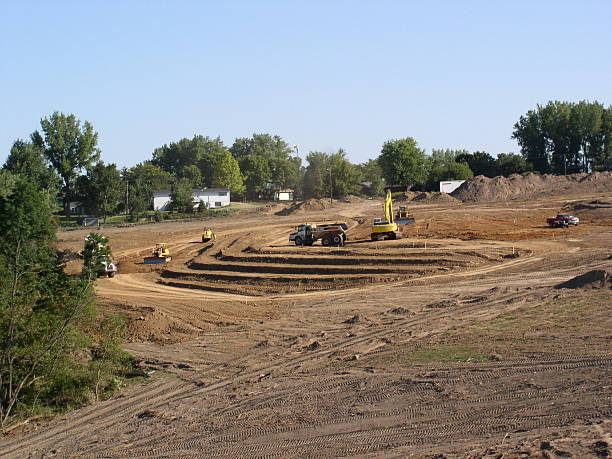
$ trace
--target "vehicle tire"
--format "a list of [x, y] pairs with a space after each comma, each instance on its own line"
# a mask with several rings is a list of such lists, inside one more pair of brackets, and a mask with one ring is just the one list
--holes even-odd
[[107, 273], [108, 277], [109, 278], [113, 278], [115, 274], [115, 272], [109, 272]]
[[377, 233], [372, 233], [371, 236], [371, 240], [374, 241], [378, 241], [379, 239], [379, 234]]
[[296, 246], [300, 246], [303, 245], [303, 241], [301, 237], [300, 236], [296, 236], [294, 241]]
[[330, 237], [328, 236], [324, 236], [322, 240], [322, 245], [325, 246], [330, 246], [332, 242]]
[[334, 235], [332, 240], [334, 245], [338, 246], [342, 245], [343, 240], [341, 235]]

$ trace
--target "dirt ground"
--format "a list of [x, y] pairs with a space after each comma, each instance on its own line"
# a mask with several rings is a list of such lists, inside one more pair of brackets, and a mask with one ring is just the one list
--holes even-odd
[[[612, 192], [495, 203], [464, 203], [446, 200], [407, 203], [418, 222], [404, 227], [402, 240], [369, 242], [369, 225], [382, 211], [381, 200], [356, 199], [282, 213], [282, 206], [203, 222], [164, 223], [101, 230], [110, 240], [120, 272], [115, 278], [98, 280], [97, 291], [100, 308], [129, 316], [129, 349], [151, 375], [145, 382], [133, 384], [111, 398], [44, 423], [26, 425], [0, 440], [1, 457], [101, 456], [106, 457], [338, 457], [426, 457], [430, 458], [609, 457], [612, 439], [610, 278], [612, 270]], [[288, 243], [287, 234], [300, 222], [347, 221], [349, 242], [343, 247], [297, 247]], [[143, 265], [142, 260], [156, 242], [167, 242], [175, 259], [166, 266]], [[582, 219], [578, 228], [550, 229], [544, 220], [560, 211], [574, 213]], [[61, 248], [80, 251], [86, 231], [78, 230], [59, 233]], [[212, 225], [219, 238], [213, 243], [200, 243], [201, 228]], [[77, 262], [70, 262], [67, 270], [78, 270]]]

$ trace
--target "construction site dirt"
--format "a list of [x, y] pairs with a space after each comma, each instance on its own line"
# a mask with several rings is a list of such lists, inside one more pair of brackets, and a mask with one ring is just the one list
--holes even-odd
[[[612, 438], [611, 353], [612, 192], [551, 196], [523, 201], [463, 203], [446, 199], [406, 202], [417, 221], [403, 227], [401, 240], [370, 241], [372, 218], [380, 216], [381, 200], [355, 199], [282, 213], [288, 205], [204, 221], [158, 223], [100, 230], [110, 241], [119, 271], [114, 278], [97, 280], [98, 308], [128, 316], [128, 341], [125, 346], [150, 376], [144, 381], [131, 384], [112, 397], [47, 421], [26, 424], [0, 440], [1, 457], [99, 456], [104, 457], [456, 457], [609, 457]], [[298, 223], [348, 222], [348, 241], [343, 247], [295, 246], [287, 237]], [[165, 265], [146, 265], [141, 262], [158, 242], [166, 242], [173, 260]], [[581, 220], [577, 227], [549, 229], [545, 219], [560, 212], [575, 213]], [[78, 252], [87, 230], [59, 232], [60, 248]], [[200, 237], [204, 226], [212, 226], [218, 239], [203, 244]], [[78, 271], [78, 261], [70, 261], [66, 269]]]

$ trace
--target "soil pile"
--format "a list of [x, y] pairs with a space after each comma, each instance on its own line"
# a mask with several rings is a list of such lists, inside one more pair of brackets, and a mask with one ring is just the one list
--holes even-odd
[[315, 198], [304, 201], [296, 202], [290, 206], [275, 213], [275, 215], [282, 216], [297, 214], [303, 213], [307, 211], [320, 211], [325, 210], [328, 206], [328, 201], [321, 199], [313, 199]]
[[409, 191], [405, 193], [398, 195], [393, 198], [394, 202], [399, 203], [406, 202], [425, 203], [458, 203], [461, 201], [456, 198], [446, 193], [434, 192], [413, 192]]
[[575, 277], [567, 281], [556, 286], [556, 288], [583, 289], [612, 289], [612, 274], [605, 270], [594, 270]]
[[468, 180], [453, 192], [452, 196], [465, 202], [490, 202], [557, 196], [563, 194], [575, 194], [605, 192], [612, 192], [612, 172], [596, 172], [588, 174], [584, 173], [564, 176], [529, 174], [525, 176], [514, 174], [509, 177], [501, 177], [490, 178], [483, 176], [478, 176]]

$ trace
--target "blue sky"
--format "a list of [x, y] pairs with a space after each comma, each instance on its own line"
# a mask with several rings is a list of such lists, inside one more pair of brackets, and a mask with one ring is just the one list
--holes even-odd
[[592, 1], [334, 1], [34, 1], [0, 0], [0, 159], [3, 163], [13, 142], [39, 128], [39, 120], [57, 110], [91, 122], [99, 133], [103, 160], [127, 167], [150, 158], [155, 147], [196, 134], [221, 137], [229, 147], [235, 138], [261, 131], [279, 135], [292, 145], [298, 144], [302, 158], [310, 150], [331, 152], [342, 146], [354, 163], [377, 157], [384, 140], [412, 136], [429, 152], [433, 148], [461, 148], [499, 153], [520, 151], [511, 137], [512, 127], [522, 113], [551, 99], [576, 101], [586, 99], [612, 104], [612, 1]]

